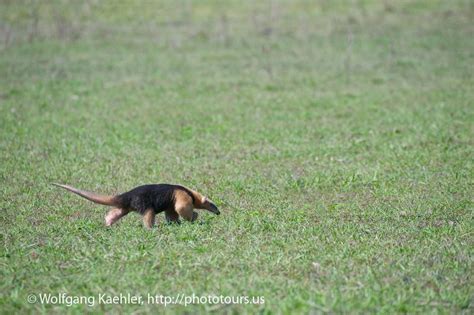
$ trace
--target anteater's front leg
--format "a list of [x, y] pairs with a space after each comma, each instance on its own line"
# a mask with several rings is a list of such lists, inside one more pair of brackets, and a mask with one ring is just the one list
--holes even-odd
[[126, 209], [115, 208], [111, 210], [110, 210], [105, 217], [105, 222], [106, 226], [111, 226], [124, 216], [128, 214], [129, 211], [125, 210]]
[[198, 216], [198, 214], [197, 213], [193, 211], [193, 207], [192, 204], [190, 204], [178, 205], [180, 204], [176, 205], [176, 212], [182, 217], [186, 220], [191, 222], [196, 220]]
[[145, 211], [143, 219], [144, 225], [145, 227], [149, 229], [153, 228], [153, 227], [155, 223], [155, 217], [156, 215], [154, 210], [150, 208]]
[[167, 210], [165, 212], [166, 221], [169, 223], [175, 223], [180, 224], [179, 215], [175, 210], [171, 209]]
[[177, 190], [174, 195], [175, 199], [175, 203], [174, 207], [177, 214], [183, 218], [188, 221], [193, 221], [197, 219], [198, 215], [197, 213], [193, 211], [194, 207], [193, 200], [188, 194], [180, 190]]

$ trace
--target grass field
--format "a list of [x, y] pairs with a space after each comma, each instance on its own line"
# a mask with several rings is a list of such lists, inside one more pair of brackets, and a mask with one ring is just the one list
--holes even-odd
[[[212, 311], [235, 313], [473, 313], [473, 262], [474, 7], [471, 1], [355, 1], [219, 2], [206, 0], [197, 2], [109, 1], [2, 1], [0, 5], [0, 222], [1, 226], [0, 311], [4, 313], [63, 312], [188, 313]], [[106, 209], [50, 185], [53, 181], [111, 195], [144, 183], [178, 182], [208, 195], [221, 208], [222, 216], [201, 212], [198, 222], [167, 226], [161, 214], [154, 230], [144, 230], [139, 215], [130, 215], [111, 228], [104, 228], [103, 219]], [[66, 305], [27, 303], [30, 293], [75, 296], [88, 296], [129, 294], [146, 297], [144, 305]], [[264, 296], [265, 304], [224, 305], [211, 303], [191, 305], [155, 305], [147, 303], [147, 295], [193, 295]]]

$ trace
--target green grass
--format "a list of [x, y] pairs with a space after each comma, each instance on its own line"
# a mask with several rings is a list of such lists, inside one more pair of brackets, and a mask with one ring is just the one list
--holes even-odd
[[[4, 313], [31, 312], [163, 312], [172, 313], [213, 311], [235, 313], [473, 313], [473, 168], [474, 74], [473, 5], [468, 1], [375, 1], [265, 2], [118, 2], [28, 2], [7, 1], [0, 3], [0, 147], [0, 224], [1, 228], [0, 311]], [[119, 193], [145, 183], [178, 182], [208, 195], [222, 209], [221, 217], [202, 212], [197, 224], [165, 225], [162, 215], [153, 231], [143, 229], [139, 215], [130, 215], [110, 229], [103, 226], [104, 208], [50, 185], [54, 181], [101, 193]], [[76, 296], [131, 294], [265, 296], [264, 305], [120, 305], [76, 306], [27, 304], [28, 294], [61, 293]]]

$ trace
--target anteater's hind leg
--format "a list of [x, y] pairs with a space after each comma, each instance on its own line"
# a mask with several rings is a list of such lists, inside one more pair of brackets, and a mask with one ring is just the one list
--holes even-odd
[[128, 214], [129, 211], [125, 210], [126, 209], [115, 208], [111, 210], [110, 210], [105, 217], [105, 222], [106, 226], [111, 226], [124, 216]]
[[175, 223], [179, 224], [181, 223], [179, 219], [179, 215], [175, 210], [171, 209], [165, 211], [165, 217], [167, 222], [170, 223]]
[[155, 223], [155, 217], [156, 215], [154, 210], [150, 208], [151, 209], [147, 209], [144, 214], [143, 219], [144, 226], [149, 229], [153, 228], [153, 227]]

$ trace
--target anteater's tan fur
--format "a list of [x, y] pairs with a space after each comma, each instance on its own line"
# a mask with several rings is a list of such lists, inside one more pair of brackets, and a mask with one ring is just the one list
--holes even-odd
[[188, 221], [193, 221], [197, 219], [198, 215], [193, 209], [206, 209], [216, 214], [220, 214], [218, 208], [208, 199], [199, 193], [183, 186], [168, 184], [146, 185], [137, 187], [128, 192], [119, 195], [109, 196], [99, 195], [95, 193], [80, 190], [67, 185], [58, 184], [54, 184], [96, 203], [115, 207], [109, 211], [105, 217], [105, 222], [106, 226], [111, 226], [130, 212], [137, 212], [143, 215], [144, 226], [150, 228], [154, 227], [156, 214], [165, 211], [166, 221], [180, 223], [179, 216]]

